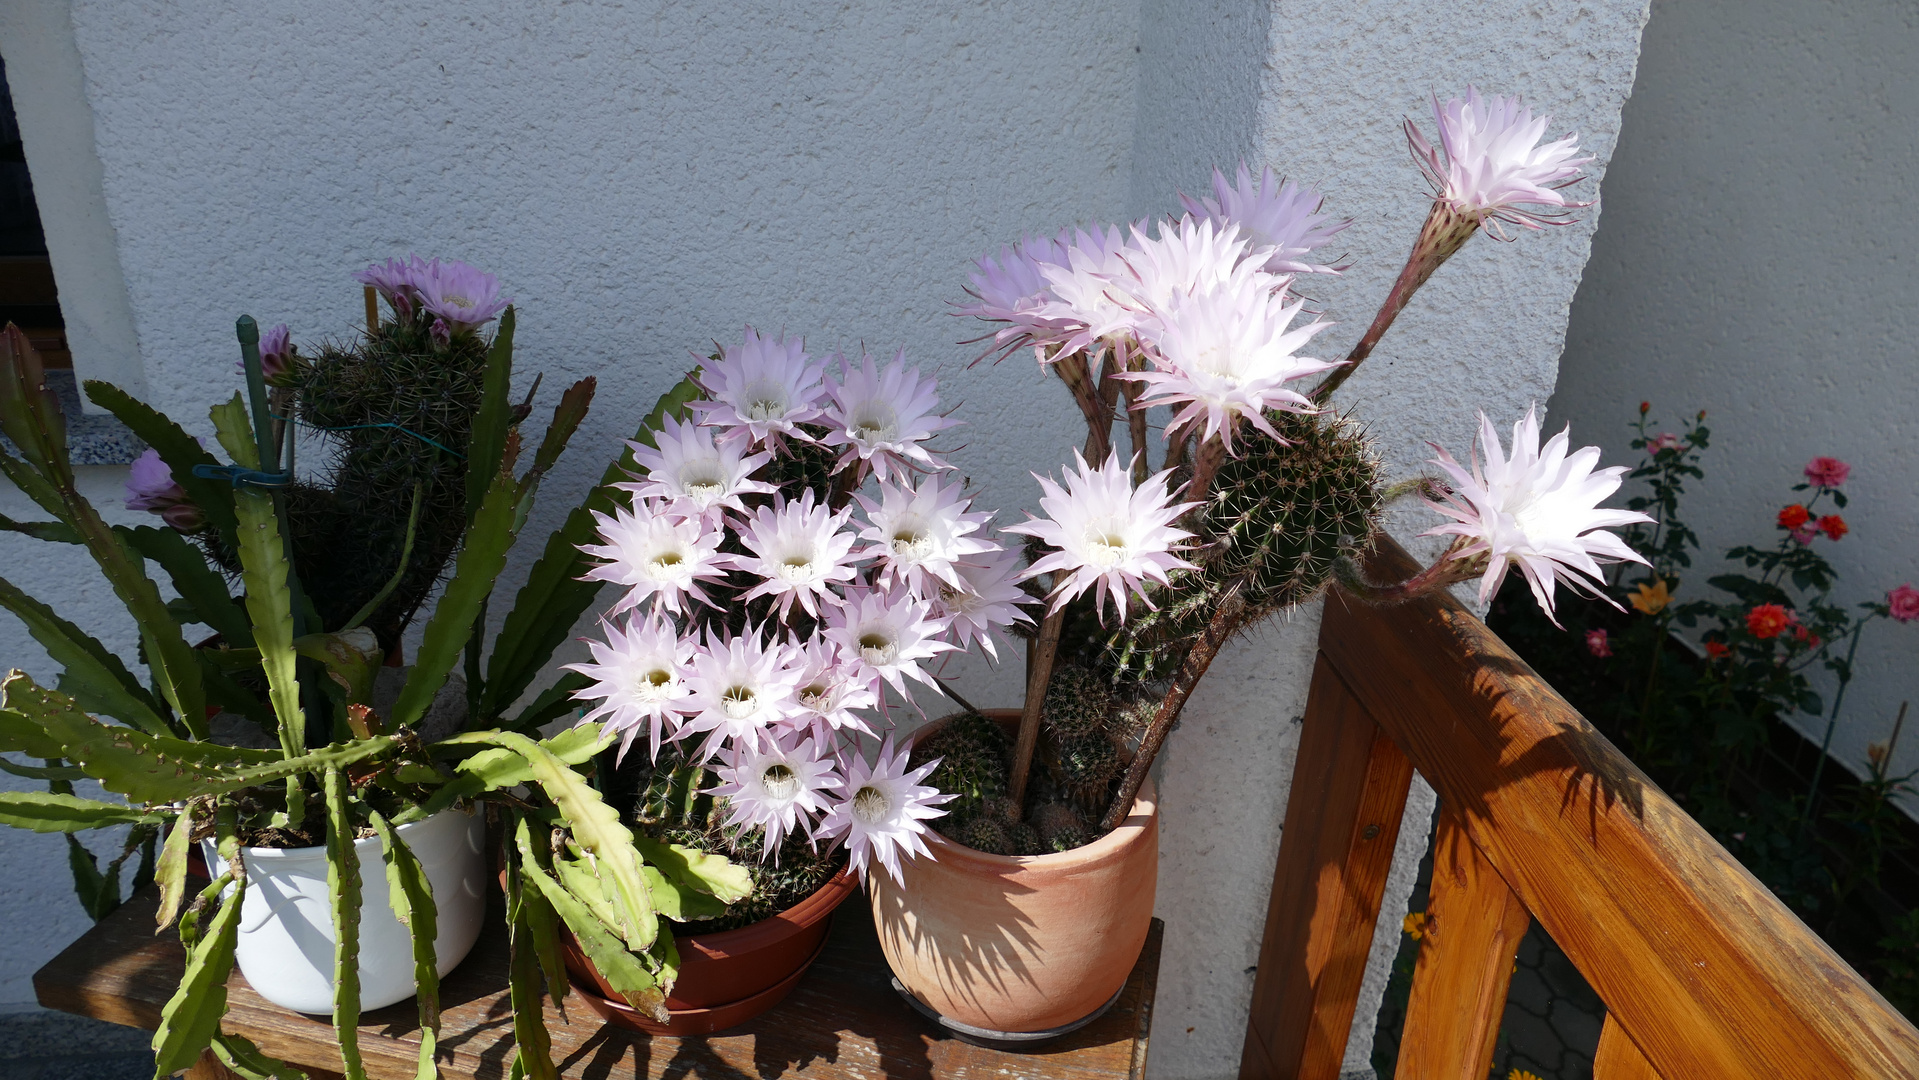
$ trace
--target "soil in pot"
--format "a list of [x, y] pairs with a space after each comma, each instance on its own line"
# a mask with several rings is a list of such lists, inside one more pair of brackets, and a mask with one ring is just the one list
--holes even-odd
[[[942, 834], [928, 839], [934, 858], [906, 860], [901, 885], [874, 874], [869, 889], [883, 950], [898, 980], [921, 1005], [947, 1020], [991, 1032], [1014, 1034], [1066, 1030], [1103, 1010], [1126, 980], [1147, 938], [1156, 884], [1158, 843], [1155, 795], [1149, 781], [1121, 827], [1064, 850], [1026, 855], [983, 851]], [[1086, 815], [1071, 789], [1047, 791], [1041, 779], [1051, 768], [1036, 760], [1033, 798], [1018, 818], [1004, 817], [1003, 777], [996, 782], [967, 747], [1009, 745], [1020, 714], [1011, 710], [949, 717], [920, 730], [915, 756], [959, 752], [955, 760], [971, 763], [947, 779], [971, 806], [965, 818], [947, 828], [959, 836], [997, 840], [1022, 828], [1038, 835], [1040, 807], [1065, 806], [1090, 830]], [[1053, 828], [1052, 843], [1063, 843], [1065, 828]], [[1036, 836], [1021, 836], [1028, 849], [1041, 843]], [[992, 831], [978, 823], [992, 813]]]

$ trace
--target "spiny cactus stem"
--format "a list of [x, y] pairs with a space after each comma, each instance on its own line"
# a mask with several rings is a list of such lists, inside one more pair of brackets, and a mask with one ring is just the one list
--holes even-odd
[[1463, 215], [1443, 199], [1435, 198], [1406, 264], [1368, 329], [1345, 359], [1344, 363], [1316, 388], [1311, 396], [1314, 403], [1322, 405], [1368, 356], [1416, 292], [1447, 259], [1457, 252], [1478, 229], [1480, 223], [1477, 215]]
[[1046, 616], [1041, 625], [1037, 639], [1032, 647], [1029, 679], [1009, 782], [1009, 796], [1016, 806], [1022, 805], [1038, 735], [1042, 706], [1051, 675], [1065, 617], [1065, 605], [1061, 605]]
[[1147, 774], [1186, 701], [1225, 643], [1247, 623], [1252, 613], [1241, 598], [1246, 579], [1243, 575], [1230, 582], [1222, 592], [1214, 615], [1187, 655], [1146, 732], [1101, 823], [1102, 832], [1117, 828], [1126, 818]]

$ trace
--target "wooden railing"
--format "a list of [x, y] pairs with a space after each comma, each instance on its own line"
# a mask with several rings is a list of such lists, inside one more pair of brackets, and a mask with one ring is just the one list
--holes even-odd
[[[1372, 609], [1334, 595], [1327, 602], [1257, 973], [1241, 1068], [1241, 1080], [1337, 1080], [1411, 778], [1416, 768], [1441, 798], [1430, 903], [1400, 1045], [1397, 1080], [1487, 1080], [1518, 943], [1536, 918], [1608, 1006], [1594, 1069], [1595, 1080], [1763, 1078], [1919, 1077], [1919, 1032], [1479, 621], [1447, 597]], [[1378, 556], [1378, 577], [1411, 571], [1411, 561], [1396, 546]]]

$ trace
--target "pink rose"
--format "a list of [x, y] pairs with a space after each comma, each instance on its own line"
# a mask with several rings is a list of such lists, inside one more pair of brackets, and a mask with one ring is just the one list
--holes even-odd
[[1919, 591], [1908, 582], [1890, 591], [1887, 596], [1889, 607], [1889, 613], [1893, 619], [1902, 622], [1910, 622], [1919, 619]]
[[1822, 456], [1813, 458], [1805, 467], [1804, 474], [1816, 487], [1834, 489], [1841, 487], [1849, 477], [1850, 465], [1835, 458]]
[[1595, 657], [1604, 658], [1612, 656], [1612, 651], [1609, 646], [1609, 638], [1608, 631], [1604, 629], [1589, 630], [1585, 635], [1586, 644], [1589, 651]]
[[1654, 454], [1665, 450], [1677, 448], [1680, 444], [1680, 438], [1675, 434], [1667, 432], [1658, 434], [1650, 440], [1648, 448]]

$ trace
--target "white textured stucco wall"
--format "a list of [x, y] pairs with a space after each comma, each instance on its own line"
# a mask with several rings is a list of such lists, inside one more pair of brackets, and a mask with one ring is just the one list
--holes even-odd
[[[68, 21], [43, 15], [1, 40], [23, 118], [56, 89], [13, 58], [64, 45], [83, 61], [89, 122], [153, 403], [203, 432], [207, 406], [232, 392], [233, 318], [292, 323], [297, 340], [352, 331], [362, 305], [350, 272], [392, 253], [452, 254], [498, 273], [519, 306], [519, 385], [544, 369], [546, 403], [577, 376], [598, 374], [600, 396], [527, 531], [541, 536], [582, 492], [648, 407], [713, 339], [737, 335], [742, 323], [806, 333], [813, 348], [899, 348], [941, 377], [944, 397], [970, 423], [958, 461], [1008, 521], [1037, 497], [1027, 472], [1065, 457], [1077, 413], [1025, 365], [966, 368], [978, 347], [954, 344], [973, 333], [946, 313], [972, 256], [1031, 230], [1123, 212], [1133, 113], [1137, 5], [1123, 0], [973, 4], [936, 13], [876, 2], [780, 5], [580, 4], [536, 13], [483, 6], [197, 2], [162, 7], [80, 1]], [[44, 841], [0, 830], [5, 910], [76, 914], [60, 861], [44, 858]], [[38, 562], [6, 573], [93, 629], [123, 622], [105, 588]], [[72, 936], [71, 919], [41, 934], [11, 935], [0, 968], [0, 1003], [31, 1001], [25, 977]], [[0, 620], [0, 663], [48, 675], [46, 658], [13, 619]], [[978, 673], [962, 682], [980, 701], [1017, 701], [1018, 686]], [[38, 175], [47, 131], [26, 131], [38, 189], [57, 189], [63, 174]], [[118, 501], [110, 477], [99, 497]]]
[[[1402, 263], [1428, 206], [1398, 125], [1408, 113], [1432, 129], [1425, 95], [1458, 93], [1470, 82], [1489, 92], [1514, 93], [1555, 116], [1552, 131], [1576, 130], [1598, 160], [1580, 191], [1591, 194], [1613, 148], [1645, 18], [1644, 0], [1597, 3], [1427, 3], [1382, 7], [1331, 2], [1275, 2], [1255, 19], [1244, 4], [1146, 2], [1141, 19], [1141, 95], [1130, 209], [1135, 215], [1176, 208], [1172, 189], [1201, 190], [1211, 164], [1243, 155], [1328, 191], [1330, 209], [1357, 219], [1334, 246], [1354, 262], [1344, 278], [1307, 287], [1338, 326], [1314, 341], [1321, 354], [1337, 358], [1357, 339]], [[1167, 933], [1152, 1048], [1155, 1077], [1228, 1077], [1236, 1070], [1289, 780], [1318, 621], [1314, 612], [1240, 641], [1217, 662], [1165, 754], [1161, 885]], [[1464, 452], [1478, 408], [1507, 423], [1552, 392], [1569, 306], [1587, 256], [1598, 207], [1576, 224], [1502, 245], [1479, 237], [1434, 276], [1339, 398], [1368, 422], [1394, 472], [1404, 474], [1430, 455], [1425, 439]], [[1422, 782], [1411, 801], [1346, 1064], [1349, 1071], [1366, 1070], [1375, 1013], [1434, 803]], [[1394, 525], [1402, 539], [1431, 523], [1415, 512]], [[1256, 57], [1242, 33], [1263, 26], [1264, 46]], [[1247, 85], [1256, 58], [1257, 86]]]
[[[1844, 515], [1853, 533], [1836, 544], [1815, 541], [1839, 569], [1841, 602], [1877, 599], [1902, 581], [1919, 585], [1919, 502], [1914, 496], [1919, 457], [1919, 318], [1914, 306], [1919, 220], [1910, 210], [1912, 178], [1919, 159], [1919, 9], [1901, 0], [1866, 0], [1845, 4], [1661, 0], [1654, 6], [1636, 89], [1606, 189], [1607, 211], [1574, 309], [1554, 412], [1582, 438], [1622, 455], [1641, 399], [1675, 431], [1680, 416], [1707, 409], [1713, 444], [1703, 461], [1706, 481], [1691, 483], [1681, 510], [1703, 542], [1685, 599], [1709, 595], [1703, 583], [1730, 546], [1774, 541], [1773, 517], [1810, 457], [1831, 454], [1853, 464]], [[1901, 700], [1919, 699], [1919, 628], [1880, 623], [1865, 636], [1832, 751], [1862, 775], [1869, 743], [1886, 741]], [[1911, 715], [1893, 764], [1894, 773], [1919, 767]], [[1796, 717], [1815, 742], [1824, 735], [1823, 719]]]
[[[1199, 189], [1211, 164], [1245, 156], [1328, 186], [1335, 208], [1360, 220], [1341, 240], [1356, 262], [1347, 278], [1315, 287], [1339, 327], [1321, 338], [1328, 356], [1350, 344], [1396, 271], [1426, 206], [1396, 125], [1432, 88], [1448, 93], [1469, 82], [1534, 99], [1607, 157], [1638, 46], [1639, 3], [1424, 5], [1361, 13], [1334, 3], [1000, 3], [928, 14], [876, 3], [785, 5], [776, 15], [744, 7], [580, 4], [538, 17], [376, 4], [194, 3], [172, 10], [75, 0], [69, 29], [83, 63], [105, 199], [153, 400], [193, 419], [228, 388], [235, 314], [292, 323], [298, 338], [349, 330], [360, 308], [348, 271], [397, 250], [456, 255], [497, 271], [521, 306], [521, 371], [601, 376], [601, 397], [572, 458], [548, 484], [544, 529], [685, 362], [685, 353], [748, 322], [809, 332], [814, 346], [897, 346], [935, 370], [971, 425], [960, 461], [1007, 519], [1035, 500], [1027, 468], [1052, 469], [1074, 441], [1068, 403], [1023, 360], [973, 370], [944, 304], [958, 295], [966, 258], [1028, 231], [1173, 209], [1175, 188]], [[1249, 636], [1215, 667], [1166, 754], [1160, 914], [1169, 922], [1151, 1056], [1154, 1077], [1215, 1077], [1234, 1073], [1308, 674], [1317, 612]], [[1429, 436], [1463, 449], [1474, 406], [1506, 418], [1550, 393], [1566, 314], [1596, 212], [1583, 224], [1505, 247], [1477, 240], [1432, 282], [1351, 388], [1396, 469], [1412, 468]], [[0, 834], [0, 874], [44, 883], [7, 903], [72, 904], [39, 853]], [[1415, 804], [1379, 946], [1391, 946], [1431, 799]], [[16, 626], [0, 624], [0, 660], [36, 670], [46, 662]], [[1010, 681], [973, 670], [960, 683], [978, 701], [1012, 700]], [[0, 977], [30, 971], [60, 940], [16, 947]], [[1351, 1061], [1363, 1062], [1381, 979], [1372, 980]], [[112, 621], [97, 602], [81, 611], [90, 626]]]

